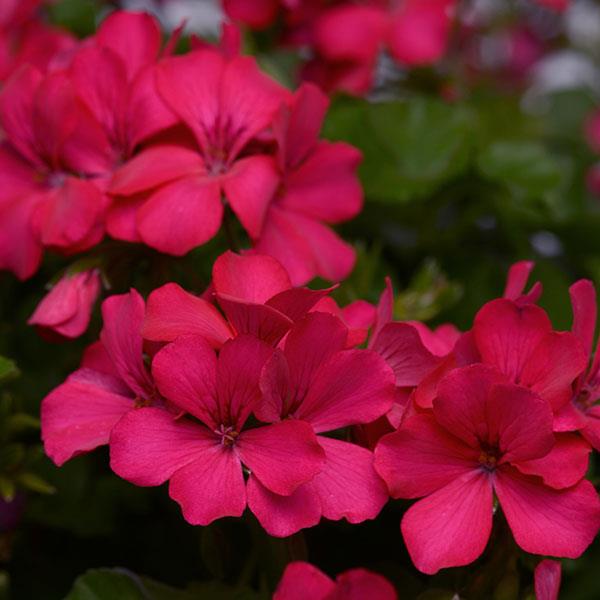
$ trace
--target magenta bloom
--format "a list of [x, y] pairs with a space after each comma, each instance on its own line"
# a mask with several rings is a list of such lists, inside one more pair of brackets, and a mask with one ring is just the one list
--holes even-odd
[[475, 353], [481, 357], [475, 362], [482, 362], [494, 366], [508, 377], [510, 381], [527, 387], [548, 401], [555, 413], [571, 400], [573, 383], [586, 367], [586, 357], [580, 342], [575, 335], [569, 332], [555, 332], [546, 312], [538, 306], [505, 299], [497, 299], [485, 304], [476, 315], [472, 332]]
[[544, 559], [536, 566], [534, 574], [535, 595], [537, 600], [558, 600], [561, 580], [561, 566], [560, 562], [548, 559]]
[[273, 596], [273, 600], [337, 600], [396, 600], [397, 596], [393, 586], [382, 576], [364, 569], [353, 569], [340, 574], [334, 581], [317, 568], [309, 563], [299, 561], [288, 564]]
[[525, 388], [507, 382], [506, 377], [486, 365], [473, 365], [452, 371], [440, 383], [432, 414], [420, 414], [407, 419], [399, 430], [382, 438], [375, 451], [375, 467], [388, 485], [391, 495], [396, 498], [422, 498], [404, 514], [401, 528], [410, 555], [419, 570], [431, 575], [442, 568], [469, 564], [482, 554], [491, 533], [494, 493], [498, 500], [518, 545], [528, 553], [575, 558], [587, 548], [600, 528], [600, 501], [594, 487], [584, 477], [588, 461], [572, 460], [571, 453], [562, 448], [556, 449], [552, 426], [552, 412], [547, 402]]
[[390, 369], [376, 353], [366, 350], [345, 350], [348, 330], [336, 317], [314, 311], [295, 324], [286, 337], [284, 350], [276, 350], [265, 366], [261, 377], [262, 401], [255, 409], [256, 416], [262, 421], [287, 423], [299, 420], [309, 423], [318, 435], [318, 441], [325, 453], [326, 460], [313, 480], [298, 488], [295, 493], [284, 497], [269, 490], [257, 479], [251, 477], [248, 486], [248, 504], [270, 535], [286, 536], [306, 527], [316, 525], [322, 517], [334, 520], [345, 518], [350, 522], [355, 523], [376, 517], [387, 500], [385, 486], [374, 471], [372, 454], [366, 449], [341, 440], [321, 435], [326, 432], [361, 423], [371, 422], [387, 412], [391, 406], [394, 394], [393, 375]]
[[129, 294], [112, 296], [104, 301], [102, 307], [104, 326], [99, 341], [88, 349], [83, 359], [81, 368], [68, 377], [66, 381], [48, 394], [42, 401], [41, 410], [42, 437], [46, 454], [59, 466], [74, 456], [108, 443], [111, 430], [123, 415], [136, 407], [152, 405], [161, 403], [143, 359], [141, 329], [144, 311], [144, 301], [133, 289]]
[[[247, 503], [253, 512], [252, 487], [258, 485], [269, 493], [290, 497], [304, 483], [311, 480], [320, 470], [325, 456], [309, 424], [298, 420], [251, 428], [246, 427], [247, 421], [260, 399], [259, 378], [261, 369], [273, 350], [265, 343], [250, 336], [241, 336], [225, 343], [218, 357], [205, 340], [197, 335], [180, 338], [160, 350], [154, 358], [152, 370], [160, 392], [180, 411], [179, 416], [160, 408], [141, 408], [125, 415], [113, 430], [110, 442], [111, 466], [117, 474], [138, 485], [149, 486], [159, 485], [170, 479], [169, 495], [180, 504], [185, 518], [191, 524], [204, 525], [224, 516], [241, 516]], [[266, 527], [278, 516], [272, 515], [266, 519]], [[244, 480], [244, 469], [250, 474], [247, 486]]]
[[274, 133], [278, 143], [278, 164], [281, 175], [280, 188], [268, 210], [259, 236], [250, 235], [256, 240], [256, 251], [276, 257], [289, 273], [293, 285], [302, 285], [317, 276], [334, 281], [344, 280], [355, 265], [355, 253], [352, 247], [343, 241], [325, 225], [343, 222], [357, 215], [362, 207], [363, 193], [356, 171], [362, 156], [356, 148], [341, 142], [333, 143], [317, 139], [328, 105], [328, 99], [314, 86], [305, 83], [294, 95], [289, 104], [282, 106], [273, 123]]
[[268, 205], [279, 183], [279, 177], [272, 158], [259, 150], [253, 150], [251, 144], [269, 126], [276, 111], [288, 93], [261, 72], [252, 58], [238, 56], [226, 57], [215, 49], [195, 50], [184, 56], [165, 59], [157, 67], [157, 84], [159, 92], [168, 106], [191, 131], [194, 139], [190, 146], [186, 143], [156, 144], [142, 152], [117, 172], [111, 186], [111, 193], [129, 200], [116, 199], [115, 207], [124, 202], [135, 226], [137, 238], [160, 251], [176, 255], [182, 255], [211, 239], [219, 230], [223, 214], [223, 195], [252, 239], [259, 237]]
[[96, 175], [105, 169], [104, 140], [102, 132], [90, 114], [77, 98], [73, 86], [65, 74], [59, 73], [44, 76], [33, 67], [23, 67], [7, 82], [0, 95], [0, 120], [6, 139], [0, 149], [0, 268], [12, 270], [21, 280], [29, 277], [38, 268], [43, 246], [69, 254], [87, 249], [98, 242], [103, 237], [103, 214], [106, 201]]
[[289, 276], [283, 267], [273, 257], [254, 254], [240, 255], [227, 251], [216, 260], [213, 266], [212, 288], [217, 301], [227, 317], [226, 321], [216, 307], [204, 299], [185, 292], [178, 285], [170, 283], [150, 293], [143, 333], [145, 338], [154, 341], [172, 341], [181, 335], [190, 334], [202, 335], [214, 347], [218, 348], [233, 335], [248, 333], [276, 345], [296, 321], [305, 315], [319, 300], [327, 295], [330, 290], [311, 290], [307, 288], [293, 288]]
[[44, 335], [55, 334], [64, 338], [75, 338], [83, 334], [87, 328], [90, 320], [93, 307], [100, 293], [100, 275], [97, 269], [75, 273], [67, 273], [55, 284], [47, 295], [43, 298], [30, 318], [28, 324], [36, 326]]
[[572, 394], [572, 402], [568, 403], [562, 407], [557, 416], [556, 428], [561, 431], [573, 431], [578, 430], [581, 434], [596, 450], [600, 450], [600, 355], [597, 345], [594, 353], [594, 337], [597, 319], [597, 302], [595, 288], [590, 280], [580, 280], [570, 287], [570, 293], [574, 316], [572, 331], [580, 341], [586, 356], [586, 365], [577, 379]]

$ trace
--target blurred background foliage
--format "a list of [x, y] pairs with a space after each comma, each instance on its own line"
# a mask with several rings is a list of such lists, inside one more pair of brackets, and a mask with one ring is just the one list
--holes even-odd
[[[388, 274], [394, 281], [396, 318], [425, 320], [434, 325], [449, 321], [466, 330], [479, 306], [502, 293], [508, 267], [517, 260], [534, 259], [537, 265], [534, 275], [545, 285], [542, 302], [559, 330], [571, 327], [568, 285], [583, 276], [600, 285], [600, 204], [586, 187], [586, 174], [597, 159], [584, 140], [584, 122], [598, 102], [597, 87], [584, 79], [540, 90], [534, 77], [505, 82], [501, 76], [472, 78], [452, 56], [434, 69], [400, 73], [383, 80], [368, 100], [335, 96], [324, 127], [325, 138], [351, 142], [365, 153], [360, 173], [367, 197], [363, 213], [340, 230], [358, 249], [359, 261], [353, 274], [336, 293], [341, 303], [361, 298], [376, 302]], [[251, 600], [267, 598], [289, 559], [308, 558], [331, 574], [356, 566], [373, 567], [397, 583], [403, 599], [450, 600], [457, 589], [464, 598], [514, 599], [531, 597], [533, 559], [518, 553], [501, 519], [496, 519], [493, 541], [482, 558], [468, 568], [448, 570], [431, 579], [419, 574], [411, 564], [397, 529], [406, 502], [389, 502], [378, 521], [355, 525], [329, 522], [284, 541], [267, 537], [251, 518], [220, 521], [206, 528], [189, 527], [163, 489], [139, 489], [110, 473], [106, 450], [78, 458], [58, 470], [40, 452], [38, 415], [40, 399], [77, 367], [83, 348], [96, 338], [101, 324], [97, 310], [89, 332], [80, 340], [60, 345], [44, 342], [25, 323], [39, 299], [41, 290], [66, 263], [50, 256], [35, 277], [23, 284], [6, 274], [0, 274], [0, 356], [0, 382], [0, 502], [11, 504], [13, 521], [0, 522], [0, 598], [29, 599], [110, 600], [189, 600], [193, 598]], [[223, 233], [211, 242], [182, 259], [168, 258], [146, 248], [107, 241], [102, 248], [112, 294], [134, 286], [144, 294], [170, 279], [197, 293], [208, 284], [213, 259], [229, 245]], [[600, 544], [598, 540], [581, 560], [563, 562], [563, 597], [573, 600], [600, 599]], [[99, 0], [61, 0], [48, 7], [49, 19], [83, 36], [91, 33], [109, 6]], [[294, 56], [275, 48], [267, 32], [244, 40], [268, 71], [290, 85]], [[575, 51], [595, 69], [596, 84], [600, 29], [592, 50], [577, 48], [554, 16], [543, 13], [553, 52]]]

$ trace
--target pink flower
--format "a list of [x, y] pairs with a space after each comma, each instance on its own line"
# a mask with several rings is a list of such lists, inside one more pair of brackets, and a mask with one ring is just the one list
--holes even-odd
[[561, 12], [567, 9], [570, 4], [570, 0], [534, 0], [542, 6]]
[[294, 285], [302, 285], [317, 276], [334, 281], [344, 280], [353, 268], [355, 260], [354, 249], [338, 237], [326, 224], [340, 223], [357, 215], [362, 208], [363, 194], [356, 172], [362, 156], [357, 149], [345, 143], [319, 141], [318, 136], [328, 105], [328, 99], [314, 86], [306, 83], [296, 92], [288, 105], [283, 105], [274, 120], [273, 127], [278, 146], [278, 164], [281, 175], [281, 183], [277, 194], [268, 209], [260, 235], [255, 237], [257, 251], [277, 258], [287, 270]]
[[67, 273], [55, 284], [47, 295], [43, 298], [30, 318], [27, 323], [35, 326], [46, 335], [54, 333], [63, 338], [75, 338], [83, 334], [87, 328], [90, 320], [93, 307], [100, 293], [101, 282], [98, 270], [94, 269], [75, 273]]
[[[220, 228], [223, 215], [222, 195], [251, 237], [259, 238], [268, 205], [279, 183], [279, 177], [273, 159], [263, 151], [257, 138], [270, 124], [274, 114], [288, 92], [260, 72], [254, 60], [248, 57], [226, 57], [216, 50], [195, 50], [187, 55], [165, 59], [157, 67], [157, 87], [164, 101], [193, 134], [191, 143], [157, 144], [148, 148], [123, 166], [116, 174], [111, 186], [112, 195], [127, 197], [115, 200], [115, 210], [124, 202], [123, 211], [127, 212], [133, 235], [148, 245], [168, 254], [182, 255], [211, 239]], [[111, 229], [113, 235], [120, 235]]]
[[375, 518], [387, 500], [385, 487], [373, 469], [373, 456], [368, 450], [344, 441], [324, 436], [326, 432], [361, 423], [371, 422], [387, 412], [393, 400], [394, 389], [392, 371], [376, 353], [366, 350], [346, 350], [348, 331], [338, 319], [325, 313], [313, 312], [295, 324], [286, 337], [284, 348], [276, 350], [265, 366], [261, 377], [262, 401], [254, 410], [260, 421], [285, 423], [300, 420], [311, 424], [327, 459], [313, 480], [285, 497], [269, 490], [258, 480], [251, 477], [248, 488], [248, 504], [270, 535], [288, 536], [302, 528], [316, 525], [322, 517], [334, 520], [345, 518], [353, 523]]
[[474, 354], [470, 361], [484, 363], [495, 366], [513, 382], [529, 388], [548, 401], [555, 413], [571, 400], [572, 392], [571, 387], [576, 378], [582, 373], [586, 365], [586, 357], [580, 342], [575, 335], [569, 332], [555, 332], [546, 312], [538, 306], [505, 299], [498, 299], [487, 303], [480, 309], [475, 318], [472, 333], [473, 348], [469, 350]]
[[507, 382], [507, 377], [484, 364], [455, 369], [440, 382], [432, 414], [420, 414], [407, 419], [399, 430], [382, 438], [375, 451], [375, 466], [395, 498], [424, 498], [412, 506], [403, 517], [401, 527], [408, 550], [417, 568], [430, 575], [442, 568], [469, 564], [483, 553], [491, 532], [494, 494], [497, 498], [518, 545], [529, 553], [576, 558], [587, 548], [600, 528], [600, 501], [594, 487], [584, 477], [588, 461], [573, 460], [570, 452], [556, 446], [552, 428], [552, 412], [547, 402], [525, 388]]
[[557, 429], [561, 431], [571, 431], [578, 430], [581, 434], [596, 450], [600, 450], [600, 355], [597, 345], [594, 352], [594, 337], [597, 319], [597, 302], [595, 288], [590, 280], [580, 280], [571, 286], [570, 293], [574, 316], [572, 329], [573, 333], [580, 341], [585, 353], [586, 360], [580, 374], [575, 383], [571, 396], [572, 401], [561, 408], [557, 418]]
[[[311, 480], [320, 470], [324, 455], [309, 424], [298, 420], [251, 428], [246, 427], [248, 418], [260, 399], [259, 379], [261, 368], [273, 351], [270, 346], [251, 336], [240, 336], [225, 343], [218, 357], [205, 340], [198, 336], [186, 336], [179, 339], [160, 350], [154, 358], [152, 370], [160, 392], [185, 416], [179, 417], [161, 408], [143, 408], [126, 414], [112, 431], [110, 443], [111, 466], [117, 474], [138, 485], [148, 486], [159, 485], [170, 479], [169, 495], [180, 504], [185, 518], [191, 524], [204, 525], [224, 516], [241, 516], [247, 503], [253, 512], [252, 486], [259, 485], [269, 493], [291, 497], [301, 484]], [[250, 473], [247, 485], [244, 479], [244, 468]], [[266, 526], [276, 516], [267, 518]]]
[[66, 381], [52, 391], [43, 399], [41, 407], [42, 437], [46, 454], [59, 466], [74, 456], [108, 443], [110, 432], [122, 416], [136, 407], [162, 403], [143, 360], [141, 329], [144, 311], [144, 301], [133, 289], [129, 294], [112, 296], [103, 302], [102, 309], [104, 325], [99, 342], [91, 346], [84, 356], [81, 368], [68, 377]]
[[396, 600], [397, 596], [393, 586], [382, 576], [364, 569], [352, 569], [341, 574], [334, 581], [310, 563], [298, 561], [288, 564], [273, 596], [273, 600], [334, 600]]
[[69, 254], [87, 249], [98, 242], [103, 237], [103, 214], [106, 202], [101, 184], [95, 177], [106, 168], [106, 141], [101, 130], [91, 115], [79, 101], [70, 82], [64, 73], [55, 73], [45, 76], [32, 67], [23, 67], [7, 82], [0, 95], [0, 122], [7, 138], [0, 150], [0, 268], [9, 269], [22, 279], [29, 277], [37, 269], [44, 246]]
[[307, 288], [293, 288], [289, 276], [283, 267], [273, 257], [254, 254], [239, 255], [228, 251], [216, 259], [213, 268], [212, 290], [228, 321], [224, 319], [220, 312], [206, 300], [185, 292], [178, 285], [170, 283], [150, 293], [143, 332], [144, 338], [155, 341], [172, 341], [181, 335], [194, 334], [203, 336], [216, 349], [234, 335], [249, 333], [275, 346], [296, 321], [302, 317], [322, 298], [331, 290], [311, 290]]
[[223, 0], [223, 7], [227, 15], [233, 20], [242, 22], [254, 29], [262, 29], [267, 27], [273, 23], [280, 7], [280, 3], [283, 4], [286, 0], [256, 0], [252, 1], [244, 0]]
[[536, 566], [534, 574], [535, 582], [535, 592], [536, 600], [558, 600], [561, 578], [561, 566], [560, 562], [548, 559], [544, 559]]

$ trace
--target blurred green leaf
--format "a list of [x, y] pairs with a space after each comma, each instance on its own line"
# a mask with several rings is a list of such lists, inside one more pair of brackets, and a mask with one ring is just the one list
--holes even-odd
[[56, 491], [54, 487], [36, 474], [29, 472], [19, 473], [16, 481], [22, 486], [32, 491], [43, 494], [52, 494]]
[[99, 2], [92, 0], [60, 0], [50, 4], [48, 8], [52, 22], [80, 36], [85, 36], [94, 32], [96, 16], [99, 8]]
[[483, 175], [493, 181], [505, 185], [515, 192], [524, 194], [528, 196], [539, 196], [554, 189], [560, 185], [562, 178], [561, 166], [544, 147], [541, 143], [532, 142], [499, 141], [492, 144], [480, 154], [478, 161], [478, 167]]
[[8, 502], [12, 501], [14, 499], [16, 491], [15, 485], [13, 481], [4, 477], [0, 477], [0, 498]]
[[19, 371], [14, 361], [13, 361], [2, 356], [0, 356], [0, 383], [14, 378], [19, 375]]

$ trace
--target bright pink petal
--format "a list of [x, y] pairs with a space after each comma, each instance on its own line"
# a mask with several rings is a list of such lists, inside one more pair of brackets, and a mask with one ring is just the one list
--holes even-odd
[[261, 29], [267, 27], [274, 19], [277, 13], [279, 6], [278, 0], [254, 0], [251, 5], [245, 0], [224, 0], [223, 7], [230, 19], [243, 22], [254, 29]]
[[523, 475], [514, 469], [504, 468], [497, 472], [494, 485], [500, 504], [517, 543], [524, 551], [536, 554], [573, 558], [578, 558], [593, 540], [600, 528], [600, 502], [597, 492], [587, 480], [583, 480], [574, 487], [563, 490], [556, 490], [546, 486], [538, 479]]
[[241, 460], [265, 487], [276, 494], [290, 495], [302, 484], [311, 480], [320, 470], [325, 458], [325, 454], [318, 442], [310, 425], [301, 421], [287, 420], [275, 424], [244, 431], [239, 435], [236, 448]]
[[555, 435], [556, 441], [551, 451], [543, 457], [526, 461], [519, 461], [514, 466], [524, 474], [541, 476], [546, 485], [558, 489], [570, 487], [578, 483], [586, 474], [588, 467], [591, 448], [589, 444], [577, 434], [571, 433], [559, 433]]
[[326, 458], [321, 470], [308, 485], [320, 499], [322, 515], [331, 520], [347, 519], [350, 523], [359, 523], [368, 519], [374, 519], [388, 500], [388, 493], [385, 485], [375, 471], [373, 465], [373, 454], [364, 448], [339, 440], [318, 436], [319, 443], [325, 451]]
[[217, 299], [229, 322], [237, 334], [250, 334], [272, 345], [276, 345], [293, 325], [292, 320], [280, 311], [265, 304], [255, 304], [244, 301], [222, 294], [218, 294]]
[[293, 321], [297, 321], [304, 317], [318, 302], [329, 294], [333, 288], [318, 290], [314, 290], [307, 288], [293, 288], [279, 293], [265, 303], [269, 306], [275, 308], [287, 316]]
[[[98, 340], [87, 347], [84, 351], [80, 363], [80, 367], [96, 371], [110, 375], [116, 379], [120, 380], [119, 374], [115, 369], [114, 364], [100, 340]], [[129, 395], [132, 393], [123, 381], [122, 386], [122, 394]]]
[[426, 349], [434, 355], [440, 357], [446, 356], [453, 350], [456, 343], [461, 336], [461, 332], [453, 325], [449, 324], [442, 324], [432, 331], [426, 324], [416, 321], [408, 321], [409, 324], [416, 328], [419, 333], [422, 342]]
[[140, 486], [152, 486], [159, 485], [170, 479], [177, 470], [207, 455], [212, 449], [221, 447], [217, 436], [205, 427], [184, 419], [176, 420], [173, 414], [161, 408], [150, 408], [131, 410], [119, 421], [112, 431], [110, 438], [110, 464], [113, 471], [121, 477]]
[[290, 389], [290, 377], [288, 364], [284, 354], [280, 349], [276, 349], [265, 364], [262, 370], [260, 379], [261, 399], [254, 409], [255, 416], [260, 420], [267, 423], [273, 423], [279, 421], [287, 416], [288, 406], [286, 402]]
[[115, 295], [108, 298], [102, 303], [102, 313], [104, 325], [100, 335], [101, 340], [114, 365], [120, 376], [134, 392], [142, 398], [149, 399], [152, 395], [154, 387], [143, 361], [143, 341], [141, 335], [141, 331], [144, 315], [144, 302], [138, 292], [132, 289], [129, 294]]
[[375, 468], [387, 484], [393, 498], [414, 498], [426, 495], [443, 487], [464, 474], [478, 467], [479, 451], [471, 448], [439, 426], [432, 416], [423, 414], [413, 416], [405, 421], [400, 429], [381, 438], [375, 449]]
[[219, 354], [217, 369], [217, 396], [219, 405], [220, 417], [219, 424], [232, 426], [239, 432], [260, 398], [259, 378], [263, 367], [273, 352], [273, 348], [261, 340], [249, 335], [240, 335], [224, 344]]
[[408, 551], [417, 569], [429, 575], [436, 573], [443, 568], [467, 565], [479, 557], [485, 548], [491, 532], [493, 503], [491, 482], [487, 473], [483, 471], [472, 471], [455, 480], [432, 494], [414, 504], [405, 514], [402, 520], [401, 529]]
[[428, 65], [442, 58], [446, 50], [451, 29], [452, 23], [450, 11], [453, 5], [453, 0], [406, 0], [394, 17], [391, 26], [389, 37], [389, 46], [393, 57], [401, 63], [410, 66]]
[[153, 194], [138, 212], [138, 227], [140, 235], [146, 244], [162, 252], [179, 256], [183, 255], [214, 237], [220, 227], [223, 213], [219, 183], [204, 177], [186, 177], [165, 185]]
[[363, 191], [356, 172], [362, 157], [357, 149], [345, 143], [332, 143], [322, 141], [304, 162], [287, 176], [284, 181], [285, 190], [279, 203], [283, 209], [293, 211], [313, 219], [330, 223], [338, 223], [352, 218], [360, 212], [363, 202]]
[[530, 275], [535, 265], [534, 261], [520, 261], [515, 263], [509, 268], [506, 285], [502, 296], [507, 299], [515, 301], [519, 299], [523, 294], [526, 285]]
[[288, 564], [273, 596], [273, 600], [306, 600], [306, 598], [311, 598], [311, 600], [326, 600], [335, 590], [336, 586], [334, 582], [317, 568], [310, 564], [305, 562], [298, 561]]
[[132, 398], [122, 395], [122, 386], [111, 376], [87, 369], [81, 369], [71, 375], [66, 382], [56, 388], [43, 399], [41, 407], [42, 437], [46, 453], [58, 467], [74, 456], [94, 449], [108, 443], [110, 432], [121, 417], [134, 407]]
[[216, 519], [224, 517], [241, 517], [246, 506], [246, 489], [241, 464], [235, 453], [231, 448], [213, 444], [198, 459], [177, 470], [171, 478], [169, 489], [169, 496], [180, 504], [185, 519], [192, 525], [207, 525]]
[[581, 433], [596, 450], [600, 452], [600, 407], [598, 405], [587, 411], [586, 415], [585, 424], [581, 429]]
[[321, 518], [321, 508], [318, 496], [314, 493], [309, 485], [302, 485], [289, 495], [284, 496], [276, 494], [270, 491], [254, 476], [250, 475], [247, 486], [248, 506], [268, 534], [277, 537], [287, 537], [303, 529], [317, 525]]
[[379, 355], [369, 350], [347, 350], [335, 354], [317, 370], [311, 386], [303, 401], [294, 413], [295, 417], [311, 422], [316, 432], [323, 432], [354, 424], [368, 423], [383, 415], [392, 407], [395, 390], [393, 372]]
[[155, 145], [142, 151], [116, 171], [109, 187], [111, 194], [127, 196], [151, 189], [178, 179], [195, 174], [202, 174], [205, 170], [201, 158], [197, 151], [182, 146], [170, 145]]
[[178, 285], [174, 283], [168, 283], [152, 292], [148, 297], [144, 322], [142, 332], [144, 338], [153, 341], [172, 341], [183, 335], [200, 335], [212, 346], [218, 348], [233, 335], [231, 330], [224, 318], [214, 306], [205, 300], [185, 291]]
[[56, 188], [48, 193], [33, 215], [33, 225], [44, 245], [61, 249], [67, 252], [74, 252], [89, 248], [99, 242], [103, 235], [103, 213], [106, 203], [103, 193], [92, 181], [68, 177], [60, 188]]
[[548, 317], [544, 310], [534, 305], [519, 306], [514, 302], [504, 299], [499, 299], [487, 303], [476, 316], [473, 330], [477, 347], [481, 355], [483, 362], [494, 365], [509, 377], [511, 381], [517, 382], [525, 366], [536, 348], [552, 330], [552, 326]]
[[112, 238], [125, 241], [137, 243], [142, 241], [137, 229], [137, 212], [146, 200], [145, 195], [139, 195], [126, 198], [114, 198], [105, 215], [106, 221], [106, 231]]
[[99, 45], [110, 49], [119, 56], [126, 70], [129, 81], [144, 67], [157, 59], [162, 41], [160, 28], [155, 18], [149, 14], [124, 11], [115, 11], [104, 20], [98, 29], [96, 36], [96, 40]]
[[216, 396], [216, 379], [217, 361], [215, 353], [204, 338], [199, 336], [184, 336], [162, 348], [155, 356], [152, 363], [152, 373], [157, 386], [163, 396], [169, 400], [180, 409], [195, 416], [213, 430], [221, 423]]
[[290, 275], [293, 286], [302, 285], [318, 275], [331, 281], [340, 281], [346, 278], [354, 266], [355, 253], [352, 247], [344, 242], [330, 229], [321, 223], [298, 214], [282, 210], [272, 205], [266, 218], [261, 236], [256, 245], [257, 251], [273, 256], [282, 263]]
[[561, 563], [550, 559], [544, 559], [536, 566], [534, 574], [535, 586], [535, 592], [536, 600], [558, 600], [561, 580]]
[[582, 279], [573, 284], [569, 290], [573, 312], [573, 319], [572, 332], [581, 342], [583, 349], [587, 356], [591, 356], [592, 352], [597, 316], [597, 307], [596, 292], [592, 281]]
[[332, 599], [339, 600], [361, 600], [368, 598], [371, 600], [397, 600], [397, 595], [395, 590], [391, 583], [381, 575], [368, 571], [365, 569], [357, 568], [345, 572], [339, 575], [336, 580], [337, 587], [336, 592]]
[[370, 349], [381, 355], [394, 371], [397, 386], [405, 386], [409, 387], [416, 386], [432, 371], [439, 365], [440, 359], [431, 353], [424, 345], [417, 329], [412, 325], [404, 323], [388, 323], [381, 329]]
[[249, 302], [258, 303], [263, 303], [279, 293], [291, 288], [291, 284], [287, 273], [278, 261], [269, 256], [253, 254], [241, 255], [228, 251], [217, 258], [214, 264], [212, 273], [213, 285], [217, 294], [223, 294]]
[[256, 155], [236, 161], [223, 183], [224, 194], [237, 217], [252, 239], [257, 239], [260, 235], [268, 207], [271, 202], [280, 183], [280, 177], [274, 160], [270, 156]]
[[572, 334], [568, 332], [553, 332], [545, 336], [524, 365], [517, 382], [524, 386], [529, 387], [547, 401], [555, 412], [570, 401], [572, 397], [572, 385], [576, 378], [584, 372], [588, 360], [578, 339]]
[[279, 146], [278, 150], [282, 167], [287, 170], [296, 168], [309, 154], [317, 144], [319, 134], [329, 103], [328, 97], [314, 85], [309, 83], [302, 83], [292, 99], [291, 106], [282, 106], [273, 122], [273, 130]]

